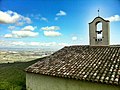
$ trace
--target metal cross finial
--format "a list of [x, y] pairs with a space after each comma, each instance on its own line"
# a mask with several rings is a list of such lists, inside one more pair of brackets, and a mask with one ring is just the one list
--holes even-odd
[[99, 13], [100, 9], [98, 7], [98, 16], [99, 18]]

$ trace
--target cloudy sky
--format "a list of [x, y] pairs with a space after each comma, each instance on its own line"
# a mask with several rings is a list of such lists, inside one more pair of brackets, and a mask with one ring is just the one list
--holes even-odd
[[76, 44], [81, 45], [85, 44], [88, 45], [89, 43], [89, 28], [88, 23], [92, 21], [94, 18], [98, 16], [97, 10], [100, 9], [100, 16], [106, 19], [111, 21], [110, 26], [110, 44], [120, 44], [120, 0], [0, 0], [0, 47], [62, 47], [68, 45], [72, 45]]

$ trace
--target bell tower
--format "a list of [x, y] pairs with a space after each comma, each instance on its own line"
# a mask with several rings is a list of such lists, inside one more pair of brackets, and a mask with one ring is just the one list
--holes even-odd
[[[108, 46], [110, 43], [110, 28], [109, 23], [111, 23], [107, 20], [104, 20], [103, 18], [99, 16], [99, 11], [98, 13], [98, 17], [96, 17], [93, 21], [89, 23], [89, 41], [91, 46]], [[99, 27], [100, 26], [102, 27]]]

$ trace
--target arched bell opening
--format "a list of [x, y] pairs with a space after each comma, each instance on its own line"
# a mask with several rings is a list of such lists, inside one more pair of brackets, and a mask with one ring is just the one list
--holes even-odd
[[102, 41], [102, 32], [103, 34], [102, 29], [102, 22], [97, 22], [96, 25], [96, 37], [95, 41]]

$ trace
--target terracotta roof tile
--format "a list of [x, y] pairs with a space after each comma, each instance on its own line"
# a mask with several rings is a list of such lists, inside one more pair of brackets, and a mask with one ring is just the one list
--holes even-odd
[[68, 78], [73, 78], [77, 79], [90, 81], [97, 82], [112, 84], [120, 85], [120, 46], [68, 46], [70, 47], [65, 47], [51, 55], [27, 68], [26, 71], [29, 72], [40, 74], [44, 74], [47, 75], [63, 77]]

